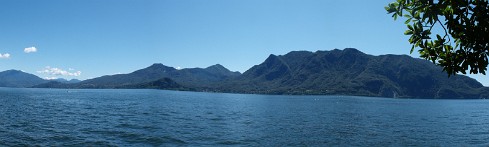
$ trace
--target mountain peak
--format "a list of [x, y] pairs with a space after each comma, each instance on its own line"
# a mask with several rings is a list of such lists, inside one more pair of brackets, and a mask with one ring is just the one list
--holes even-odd
[[274, 58], [278, 57], [278, 56], [274, 54], [270, 54], [268, 58]]
[[19, 70], [12, 69], [8, 70], [4, 71], [4, 72], [9, 73], [23, 73], [23, 71]]
[[150, 66], [148, 67], [164, 67], [166, 66], [161, 63], [154, 63]]
[[156, 75], [162, 73], [171, 72], [176, 70], [178, 69], [174, 69], [176, 68], [166, 66], [160, 63], [155, 63], [150, 66], [143, 69], [138, 70], [133, 72], [133, 73], [140, 74], [152, 74]]
[[353, 55], [366, 54], [357, 49], [353, 48], [346, 48], [342, 50], [338, 49], [334, 49], [329, 51], [319, 51], [315, 52], [318, 53], [322, 52], [334, 54], [339, 55], [346, 55], [344, 54]]
[[269, 67], [279, 64], [283, 64], [283, 61], [279, 58], [282, 56], [273, 55], [275, 54], [270, 54], [270, 56], [263, 62]]
[[204, 69], [207, 71], [215, 74], [229, 75], [234, 76], [241, 74], [238, 72], [233, 72], [226, 68], [220, 64], [216, 64], [211, 66], [210, 66]]
[[32, 75], [32, 74], [24, 72], [25, 71], [12, 69], [10, 70], [8, 70], [1, 72], [0, 73], [4, 75]]
[[9, 70], [1, 72], [0, 73], [0, 87], [28, 87], [32, 86], [46, 82], [48, 82], [32, 74], [26, 73], [20, 70]]
[[164, 65], [161, 63], [155, 63], [150, 66], [144, 69], [162, 69], [171, 70], [175, 69], [176, 70], [175, 68]]
[[266, 59], [264, 62], [278, 60], [279, 56], [272, 54], [270, 54]]
[[227, 70], [225, 67], [220, 64], [217, 64], [210, 66], [205, 69], [213, 69], [211, 68], [220, 69], [226, 69]]
[[348, 52], [362, 52], [358, 50], [359, 49], [353, 48], [346, 48], [344, 49], [343, 50], [343, 51]]

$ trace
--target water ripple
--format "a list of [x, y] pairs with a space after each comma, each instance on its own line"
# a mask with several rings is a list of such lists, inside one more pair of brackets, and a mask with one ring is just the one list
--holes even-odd
[[154, 90], [78, 90], [71, 92], [53, 89], [22, 89], [0, 88], [0, 146], [373, 146], [488, 146], [489, 134], [489, 102], [482, 100], [465, 101], [457, 100], [412, 100], [335, 96], [273, 96], [182, 92]]

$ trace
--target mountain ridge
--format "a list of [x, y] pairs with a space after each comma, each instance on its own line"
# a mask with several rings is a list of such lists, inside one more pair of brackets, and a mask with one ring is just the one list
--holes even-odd
[[13, 87], [18, 88], [25, 87], [29, 87], [47, 82], [47, 81], [32, 74], [23, 72], [24, 71], [16, 70], [11, 69], [13, 70], [8, 70], [0, 72], [0, 87]]
[[[291, 52], [287, 54], [278, 56], [270, 55], [263, 63], [254, 66], [245, 72], [239, 79], [225, 84], [217, 89], [223, 89], [230, 92], [245, 93], [286, 94], [331, 94], [388, 97], [427, 98], [481, 98], [487, 96], [486, 88], [474, 79], [461, 75], [457, 75], [450, 78], [437, 66], [425, 60], [413, 58], [406, 55], [385, 55], [375, 56], [366, 54], [356, 49], [348, 48], [343, 50], [339, 50], [308, 52]], [[239, 83], [240, 87], [233, 87], [234, 83]]]
[[293, 51], [283, 55], [276, 55], [272, 54], [263, 62], [250, 68], [243, 73], [233, 72], [218, 63], [205, 68], [192, 68], [178, 69], [157, 63], [147, 67], [127, 74], [107, 75], [75, 83], [60, 83], [52, 82], [39, 84], [32, 87], [47, 88], [145, 88], [179, 90], [206, 91], [237, 93], [245, 93], [266, 94], [349, 95], [384, 97], [417, 98], [485, 98], [489, 96], [489, 88], [485, 87], [476, 80], [463, 75], [456, 75], [449, 78], [439, 67], [426, 60], [414, 58], [406, 55], [394, 55], [390, 54], [377, 56], [366, 54], [354, 48], [347, 48], [342, 50], [336, 49], [328, 51]]
[[[167, 86], [173, 89], [191, 89], [187, 87], [210, 87], [210, 85], [221, 80], [240, 75], [240, 72], [232, 72], [226, 68], [219, 64], [213, 65], [206, 68], [190, 68], [178, 69], [164, 65], [160, 63], [155, 63], [150, 66], [127, 74], [106, 75], [72, 84], [52, 83], [35, 86], [35, 87], [39, 88], [43, 87], [56, 88], [123, 88], [144, 87], [144, 85], [152, 85], [159, 80], [166, 78], [172, 79], [172, 82], [163, 82], [159, 81], [159, 83], [169, 83]], [[174, 86], [173, 82], [178, 83], [178, 86]], [[166, 86], [160, 85], [163, 89]]]

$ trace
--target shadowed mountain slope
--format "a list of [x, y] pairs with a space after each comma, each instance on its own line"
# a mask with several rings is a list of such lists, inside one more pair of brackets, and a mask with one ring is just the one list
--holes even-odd
[[40, 84], [48, 82], [47, 80], [42, 79], [37, 76], [17, 70], [9, 70], [1, 72], [0, 73], [0, 87], [29, 87]]
[[[184, 87], [212, 87], [216, 83], [228, 78], [239, 76], [241, 74], [238, 72], [232, 72], [220, 65], [219, 64], [211, 66], [205, 69], [201, 68], [190, 68], [178, 70], [172, 67], [169, 67], [159, 63], [158, 64], [154, 64], [146, 68], [138, 70], [128, 74], [109, 75], [87, 80], [78, 83], [72, 84], [58, 84], [54, 87], [65, 88], [112, 88], [129, 87], [133, 86], [138, 85], [137, 87], [144, 88], [140, 85], [143, 85], [165, 78], [171, 79], [173, 81]], [[43, 86], [49, 86], [47, 85], [40, 85], [36, 87]]]
[[448, 78], [447, 74], [443, 72], [441, 68], [425, 60], [412, 58], [406, 55], [388, 55], [374, 56], [365, 54], [355, 49], [336, 50], [329, 51], [319, 51], [315, 52], [299, 51], [294, 51], [282, 56], [271, 55], [261, 64], [254, 66], [240, 76], [232, 80], [227, 81], [218, 88], [228, 92], [249, 93], [282, 94], [328, 94], [397, 97], [428, 98], [478, 98], [485, 97], [487, 89], [474, 79], [462, 75], [458, 75]]

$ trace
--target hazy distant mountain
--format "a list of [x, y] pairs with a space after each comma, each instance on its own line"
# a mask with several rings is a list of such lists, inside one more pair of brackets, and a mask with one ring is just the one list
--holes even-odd
[[235, 79], [226, 82], [216, 89], [230, 92], [251, 93], [280, 94], [329, 94], [396, 97], [435, 98], [475, 98], [486, 97], [487, 89], [481, 84], [475, 80], [465, 76], [459, 75], [448, 78], [447, 74], [443, 72], [441, 68], [425, 60], [417, 59], [404, 55], [388, 55], [374, 56], [365, 54], [355, 49], [336, 50], [329, 51], [319, 51], [315, 52], [301, 51], [294, 51], [282, 56], [270, 55], [263, 63], [253, 67]]
[[27, 86], [25, 87], [38, 88], [74, 88], [70, 86], [73, 84], [75, 84], [81, 82], [80, 80], [76, 79], [67, 80], [63, 78], [57, 78], [59, 79], [46, 80], [48, 81], [41, 84], [37, 84], [32, 86]]
[[66, 82], [69, 83], [78, 83], [82, 81], [77, 79], [72, 79]]
[[0, 87], [29, 87], [47, 82], [47, 81], [38, 77], [34, 75], [17, 70], [8, 70], [6, 71], [0, 72]]
[[30, 88], [71, 88], [73, 87], [69, 87], [69, 84], [60, 82], [55, 80], [49, 80], [48, 82], [36, 85], [30, 86], [27, 87]]
[[58, 79], [53, 79], [48, 81], [56, 81], [62, 83], [68, 83], [68, 84], [81, 82], [81, 80], [75, 79], [68, 80], [63, 78], [56, 78]]

